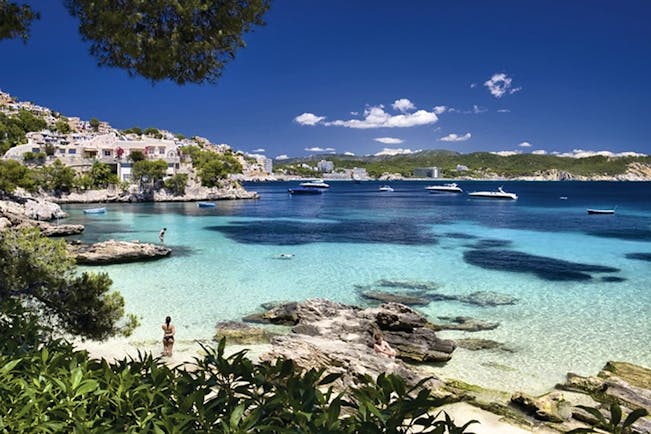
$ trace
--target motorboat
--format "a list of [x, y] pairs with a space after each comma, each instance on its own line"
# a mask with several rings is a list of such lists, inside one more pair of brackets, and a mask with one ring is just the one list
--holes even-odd
[[84, 214], [103, 214], [107, 211], [105, 207], [101, 207], [97, 208], [93, 208], [85, 209], [83, 210]]
[[322, 190], [318, 188], [310, 187], [302, 187], [298, 188], [288, 189], [288, 192], [292, 195], [315, 195], [322, 194]]
[[438, 185], [434, 185], [425, 187], [427, 190], [433, 193], [438, 192], [461, 193], [464, 191], [455, 183], [447, 183], [449, 184]]
[[503, 199], [514, 200], [519, 197], [514, 193], [505, 192], [502, 187], [499, 187], [497, 191], [481, 191], [469, 193], [469, 196], [475, 197], [479, 197], [497, 199]]
[[197, 205], [200, 208], [212, 208], [216, 207], [216, 204], [213, 202], [198, 202]]
[[590, 214], [613, 214], [615, 213], [615, 209], [587, 209], [587, 213]]
[[388, 192], [393, 192], [394, 190], [391, 186], [387, 185], [384, 185], [379, 188], [379, 191]]
[[317, 188], [325, 189], [330, 188], [330, 185], [326, 183], [322, 180], [311, 180], [309, 181], [303, 182], [299, 184], [301, 187], [312, 188]]

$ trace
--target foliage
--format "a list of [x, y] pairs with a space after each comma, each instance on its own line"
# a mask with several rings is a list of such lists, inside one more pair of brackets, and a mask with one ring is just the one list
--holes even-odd
[[132, 167], [131, 174], [132, 179], [144, 186], [144, 185], [155, 186], [162, 180], [168, 167], [167, 163], [163, 160], [142, 160], [134, 163]]
[[348, 401], [345, 395], [335, 393], [331, 385], [339, 375], [326, 375], [320, 370], [299, 371], [289, 360], [255, 365], [241, 352], [224, 358], [224, 341], [215, 349], [205, 348], [206, 356], [195, 361], [195, 368], [191, 370], [170, 368], [148, 355], [140, 354], [137, 358], [110, 364], [105, 361], [90, 360], [85, 352], [77, 352], [64, 342], [55, 342], [27, 352], [20, 357], [0, 356], [0, 390], [7, 398], [0, 401], [0, 429], [9, 427], [18, 432], [146, 432], [241, 433], [252, 432], [275, 433], [405, 433], [412, 427], [422, 426], [424, 433], [464, 433], [466, 427], [457, 427], [451, 419], [437, 421], [425, 412], [440, 403], [426, 391], [407, 387], [401, 378], [394, 376], [380, 376], [377, 382], [368, 377], [362, 378], [364, 393], [353, 392], [355, 398]]
[[162, 139], [162, 135], [158, 129], [153, 127], [149, 127], [144, 130], [144, 134], [148, 136], [154, 137], [158, 139]]
[[203, 149], [197, 146], [186, 146], [182, 148], [183, 154], [191, 157], [193, 167], [196, 170], [203, 186], [210, 187], [218, 186], [220, 180], [224, 179], [230, 174], [237, 173], [241, 173], [242, 167], [238, 159], [231, 153], [219, 153], [211, 150]]
[[214, 82], [219, 78], [226, 63], [234, 58], [236, 50], [245, 45], [241, 35], [251, 30], [253, 26], [264, 24], [262, 18], [269, 6], [271, 0], [190, 0], [172, 2], [161, 0], [118, 2], [111, 0], [66, 0], [69, 12], [80, 20], [79, 30], [83, 39], [90, 42], [90, 53], [97, 58], [99, 65], [125, 69], [132, 75], [140, 75], [154, 82], [169, 79], [179, 84], [190, 83]]
[[50, 165], [43, 168], [43, 187], [48, 190], [53, 191], [58, 191], [69, 192], [75, 184], [76, 173], [73, 169], [65, 165], [59, 160], [57, 159]]
[[185, 188], [187, 184], [188, 179], [188, 175], [180, 173], [172, 176], [164, 180], [164, 187], [175, 195], [181, 195], [185, 194]]
[[94, 117], [90, 119], [89, 124], [91, 128], [94, 132], [98, 132], [100, 124], [100, 121], [96, 118]]
[[74, 187], [81, 190], [89, 190], [93, 188], [93, 180], [89, 173], [78, 173], [75, 178], [74, 183]]
[[142, 151], [138, 150], [134, 150], [132, 151], [131, 151], [128, 158], [134, 163], [145, 160], [146, 158], [145, 154]]
[[62, 134], [67, 134], [71, 132], [71, 129], [69, 124], [66, 119], [61, 119], [57, 121], [56, 121], [54, 129], [58, 132]]
[[44, 163], [47, 157], [47, 155], [43, 152], [34, 152], [28, 151], [23, 153], [23, 160], [25, 163], [32, 164], [39, 164], [39, 165]]
[[103, 162], [95, 161], [92, 167], [90, 172], [90, 176], [92, 180], [92, 187], [97, 188], [107, 188], [111, 184], [117, 184], [118, 182], [117, 175], [113, 174], [109, 165]]
[[124, 301], [118, 292], [110, 292], [111, 281], [107, 274], [76, 273], [73, 260], [67, 254], [65, 244], [62, 240], [52, 240], [41, 236], [37, 229], [21, 230], [8, 229], [0, 233], [0, 300], [11, 299], [20, 300], [25, 308], [38, 313], [41, 320], [49, 326], [55, 326], [64, 331], [95, 339], [102, 339], [117, 333], [129, 333], [134, 324], [132, 317], [126, 326], [119, 326], [118, 322], [124, 316]]
[[142, 129], [136, 126], [135, 126], [125, 130], [122, 130], [122, 133], [127, 134], [131, 134], [142, 135], [143, 133]]
[[[647, 410], [640, 408], [633, 411], [622, 421], [622, 411], [618, 402], [613, 402], [610, 407], [610, 419], [607, 419], [597, 408], [579, 405], [577, 407], [587, 412], [597, 420], [597, 427], [611, 434], [632, 434], [632, 425], [639, 419], [648, 415]], [[599, 432], [591, 428], [579, 428], [568, 432], [568, 434], [594, 433]]]
[[11, 39], [19, 37], [26, 41], [29, 36], [29, 28], [33, 20], [40, 18], [39, 14], [33, 11], [29, 5], [19, 5], [14, 2], [10, 2], [7, 0], [0, 0], [0, 40], [7, 39]]
[[10, 148], [27, 142], [26, 133], [33, 131], [40, 131], [46, 128], [46, 122], [42, 119], [25, 110], [20, 110], [16, 115], [10, 116], [0, 113], [0, 154], [4, 154]]
[[21, 187], [32, 191], [34, 187], [34, 180], [31, 174], [31, 170], [15, 160], [0, 160], [0, 192], [10, 193], [14, 191], [16, 187]]

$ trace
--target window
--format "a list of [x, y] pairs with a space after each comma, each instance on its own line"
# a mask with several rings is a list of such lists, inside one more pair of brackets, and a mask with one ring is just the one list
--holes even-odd
[[69, 149], [68, 152], [68, 154], [76, 154], [76, 149]]
[[110, 157], [111, 155], [111, 150], [104, 150], [103, 153], [104, 156]]
[[164, 155], [165, 153], [165, 147], [160, 147], [158, 148], [159, 152], [160, 155]]

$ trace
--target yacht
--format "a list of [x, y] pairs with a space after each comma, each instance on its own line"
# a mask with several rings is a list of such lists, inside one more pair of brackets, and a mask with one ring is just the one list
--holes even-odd
[[312, 188], [319, 188], [326, 189], [330, 187], [330, 185], [326, 183], [322, 180], [311, 180], [309, 181], [303, 182], [299, 184], [301, 187]]
[[514, 193], [510, 193], [506, 192], [500, 186], [497, 191], [481, 191], [469, 193], [469, 196], [478, 197], [490, 198], [497, 199], [505, 199], [514, 200], [519, 197]]
[[587, 209], [587, 213], [590, 214], [613, 214], [615, 213], [615, 209]]
[[384, 185], [380, 187], [379, 190], [385, 192], [393, 192], [394, 190], [391, 186], [387, 185]]
[[462, 192], [464, 191], [455, 183], [447, 183], [449, 184], [438, 185], [434, 185], [425, 187], [427, 190], [433, 193], [438, 192], [463, 193]]

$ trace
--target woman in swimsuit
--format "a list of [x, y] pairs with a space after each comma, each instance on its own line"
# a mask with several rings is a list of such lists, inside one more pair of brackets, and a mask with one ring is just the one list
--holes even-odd
[[165, 324], [161, 325], [164, 332], [163, 343], [163, 356], [172, 356], [172, 351], [174, 343], [175, 327], [171, 323], [171, 317], [167, 316], [165, 320]]

